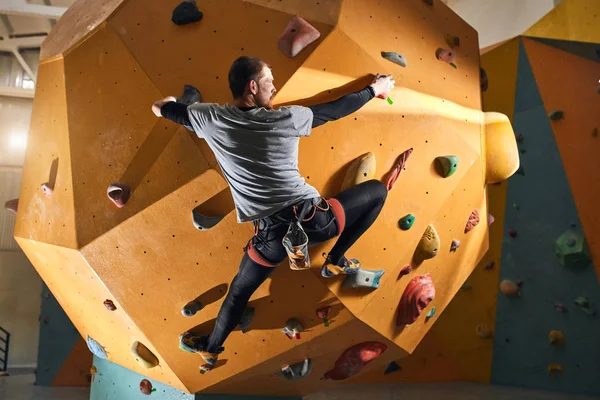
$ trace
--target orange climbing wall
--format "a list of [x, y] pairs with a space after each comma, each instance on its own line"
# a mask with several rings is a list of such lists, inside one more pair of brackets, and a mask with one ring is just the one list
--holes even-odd
[[544, 106], [548, 114], [554, 110], [564, 110], [565, 118], [558, 121], [551, 121], [551, 124], [585, 235], [589, 244], [597, 274], [600, 278], [600, 213], [596, 201], [600, 195], [600, 187], [593, 182], [600, 182], [600, 164], [596, 162], [600, 148], [600, 138], [593, 136], [593, 129], [600, 131], [600, 108], [599, 95], [596, 90], [600, 71], [600, 63], [589, 60], [527, 38], [523, 38], [524, 43]]
[[[439, 1], [432, 7], [419, 0], [381, 1], [376, 5], [357, 0], [306, 2], [296, 0], [270, 1], [202, 1], [203, 21], [182, 27], [170, 23], [170, 13], [179, 1], [145, 2], [138, 0], [105, 3], [90, 14], [87, 0], [79, 0], [47, 39], [43, 53], [15, 237], [82, 335], [90, 335], [106, 348], [109, 359], [158, 381], [191, 392], [303, 395], [336, 383], [319, 380], [348, 346], [371, 339], [386, 344], [389, 349], [366, 369], [376, 369], [414, 352], [488, 249], [485, 131], [479, 86], [479, 58], [476, 32]], [[351, 90], [363, 88], [377, 72], [394, 74], [398, 88], [389, 94], [395, 103], [375, 99], [352, 116], [319, 128], [301, 142], [299, 163], [302, 174], [326, 197], [338, 193], [348, 163], [370, 150], [377, 159], [376, 179], [383, 179], [403, 151], [415, 148], [376, 223], [350, 250], [366, 269], [386, 269], [379, 290], [342, 289], [340, 279], [325, 280], [319, 275], [323, 254], [333, 245], [333, 241], [312, 248], [313, 269], [305, 272], [290, 271], [285, 262], [250, 299], [257, 312], [249, 333], [232, 332], [217, 368], [205, 375], [198, 374], [201, 357], [178, 350], [178, 337], [183, 331], [209, 332], [253, 230], [251, 224], [237, 224], [229, 191], [205, 143], [171, 122], [153, 117], [149, 106], [160, 97], [180, 94], [183, 84], [197, 85], [207, 102], [231, 102], [226, 77], [230, 63], [242, 53], [262, 57], [272, 66], [279, 89], [277, 103], [307, 104], [332, 100]], [[423, 316], [403, 330], [394, 326], [397, 304], [409, 279], [431, 272], [438, 294], [425, 313], [435, 306], [438, 314], [427, 321]], [[301, 14], [322, 33], [321, 38], [291, 60], [276, 48], [276, 40], [293, 14]], [[399, 279], [399, 271], [408, 264], [427, 225], [434, 224], [442, 240], [438, 256], [414, 267], [412, 274]], [[313, 357], [313, 375], [297, 385], [274, 375], [282, 365], [299, 361]], [[210, 231], [196, 231], [191, 222], [191, 210], [197, 206], [226, 217]], [[158, 355], [160, 366], [146, 371], [136, 363], [129, 350], [137, 339]], [[106, 197], [106, 188], [112, 181], [127, 183], [133, 192], [125, 208], [117, 209]], [[434, 58], [437, 47], [446, 47], [444, 36], [449, 33], [460, 37], [455, 68]], [[433, 168], [434, 158], [451, 153], [460, 157], [459, 168], [451, 178], [441, 179]], [[300, 340], [289, 341], [281, 332], [287, 318], [297, 317], [307, 329]], [[206, 307], [191, 318], [181, 316], [181, 307], [200, 295]], [[314, 312], [325, 304], [334, 306], [333, 325], [327, 329]], [[398, 51], [407, 58], [407, 69], [381, 59], [380, 51]], [[483, 220], [471, 233], [463, 233], [468, 217], [477, 208]], [[397, 221], [408, 212], [417, 217], [412, 230], [399, 231]], [[55, 184], [55, 194], [47, 199], [38, 188], [48, 179]], [[443, 333], [431, 342], [432, 351], [449, 347]], [[112, 299], [119, 309], [111, 313], [101, 303]], [[67, 22], [84, 18], [90, 22], [91, 29]], [[451, 239], [461, 240], [457, 253], [449, 253]], [[457, 369], [463, 377], [474, 373], [467, 366]]]

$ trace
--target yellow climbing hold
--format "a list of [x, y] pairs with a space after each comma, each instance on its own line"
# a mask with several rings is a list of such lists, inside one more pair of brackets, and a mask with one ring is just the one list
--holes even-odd
[[373, 178], [376, 171], [376, 161], [374, 153], [369, 152], [356, 159], [351, 163], [346, 172], [341, 189], [342, 191]]
[[557, 347], [563, 347], [565, 343], [565, 339], [564, 334], [560, 331], [556, 330], [552, 330], [549, 334], [548, 339], [549, 339], [549, 343]]
[[438, 254], [440, 246], [440, 239], [438, 234], [433, 225], [428, 225], [417, 247], [416, 254], [417, 261], [421, 261], [433, 258]]
[[492, 331], [486, 325], [482, 324], [476, 326], [476, 333], [478, 337], [485, 339], [491, 338], [492, 336]]
[[137, 341], [132, 344], [131, 353], [138, 363], [145, 368], [149, 369], [154, 367], [158, 365], [159, 361], [157, 357], [143, 344]]
[[549, 364], [547, 369], [549, 374], [554, 376], [554, 372], [563, 372], [564, 370], [562, 366], [556, 363], [552, 363], [550, 364]]

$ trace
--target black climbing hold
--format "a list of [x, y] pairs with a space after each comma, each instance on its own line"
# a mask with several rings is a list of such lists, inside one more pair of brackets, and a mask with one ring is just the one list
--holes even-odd
[[182, 309], [182, 313], [183, 315], [188, 317], [193, 316], [204, 307], [203, 306], [199, 301], [195, 300], [186, 304]]
[[460, 46], [460, 39], [459, 37], [447, 34], [445, 36], [446, 43], [450, 46], [448, 47], [452, 48]]
[[173, 11], [172, 18], [172, 22], [178, 25], [183, 25], [202, 20], [203, 14], [198, 8], [194, 0], [190, 1], [185, 1], [178, 5]]
[[387, 60], [392, 62], [405, 68], [406, 68], [407, 64], [405, 58], [401, 55], [399, 53], [393, 52], [381, 52], [381, 56]]
[[391, 361], [387, 366], [384, 372], [385, 375], [397, 371], [402, 370], [402, 369], [398, 363], [394, 361]]
[[481, 92], [486, 92], [488, 88], [488, 77], [486, 71], [482, 68], [480, 66], [480, 86]]
[[252, 307], [247, 307], [244, 312], [241, 318], [240, 323], [240, 328], [243, 334], [250, 330], [250, 325], [252, 321], [255, 314], [255, 309]]
[[598, 128], [594, 128], [591, 133], [592, 137], [597, 138], [598, 136]]
[[178, 99], [177, 97], [177, 102], [189, 105], [199, 102], [202, 102], [202, 94], [198, 89], [191, 85], [184, 85], [184, 90], [182, 95]]
[[564, 115], [564, 111], [560, 110], [554, 110], [548, 114], [549, 119], [554, 120], [558, 120], [563, 119]]
[[525, 176], [525, 173], [523, 168], [521, 167], [515, 172], [520, 175]]
[[435, 0], [423, 0], [425, 3], [431, 6], [433, 6], [433, 1]]

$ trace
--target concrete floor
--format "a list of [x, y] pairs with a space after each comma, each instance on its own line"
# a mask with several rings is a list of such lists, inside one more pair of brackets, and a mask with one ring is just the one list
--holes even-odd
[[12, 371], [10, 376], [0, 377], [0, 400], [88, 400], [90, 395], [90, 389], [77, 387], [73, 388], [62, 387], [58, 388], [37, 386], [34, 385], [35, 379], [35, 375], [30, 371], [19, 372]]
[[334, 389], [306, 396], [303, 400], [362, 400], [366, 399], [375, 400], [477, 400], [483, 399], [488, 400], [599, 400], [600, 398], [579, 396], [526, 389], [460, 382], [455, 383], [429, 384], [402, 384], [380, 385], [352, 385], [340, 386]]

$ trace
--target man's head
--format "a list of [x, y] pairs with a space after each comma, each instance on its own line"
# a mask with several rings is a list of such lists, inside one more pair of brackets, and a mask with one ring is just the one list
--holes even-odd
[[255, 57], [243, 56], [235, 60], [232, 65], [229, 72], [229, 86], [233, 96], [234, 100], [249, 105], [255, 105], [259, 107], [272, 108], [272, 100], [275, 94], [276, 90], [273, 83], [273, 77], [270, 66], [260, 59]]

